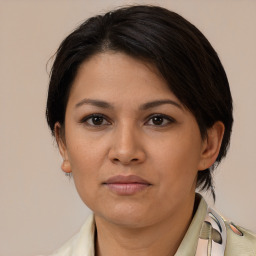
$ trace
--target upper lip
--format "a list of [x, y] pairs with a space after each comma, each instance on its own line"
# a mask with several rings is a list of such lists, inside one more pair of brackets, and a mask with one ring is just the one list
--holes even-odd
[[134, 175], [127, 175], [129, 176], [121, 175], [116, 175], [111, 177], [104, 182], [104, 184], [116, 184], [120, 183], [121, 184], [128, 184], [133, 183], [146, 184], [151, 185], [148, 181], [138, 176]]

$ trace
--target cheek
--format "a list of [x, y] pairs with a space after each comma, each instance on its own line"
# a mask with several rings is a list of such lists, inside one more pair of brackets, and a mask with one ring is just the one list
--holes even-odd
[[68, 155], [72, 170], [73, 179], [77, 190], [83, 202], [91, 208], [95, 200], [98, 195], [98, 189], [103, 179], [105, 162], [106, 162], [107, 148], [106, 142], [99, 138], [97, 139], [90, 137], [86, 136], [84, 132], [79, 133], [77, 129], [75, 133], [69, 133], [69, 136], [67, 140]]
[[165, 186], [169, 186], [170, 190], [181, 191], [185, 191], [186, 188], [191, 189], [191, 186], [194, 186], [194, 182], [197, 175], [198, 169], [198, 165], [200, 160], [201, 148], [201, 137], [196, 132], [191, 134], [191, 136], [178, 136], [174, 139], [170, 137], [161, 148], [155, 148], [155, 165], [159, 173], [159, 177], [161, 181]]
[[67, 139], [67, 143], [68, 155], [72, 168], [72, 172], [76, 173], [80, 173], [89, 174], [91, 169], [92, 171], [97, 165], [101, 163], [106, 154], [106, 146], [104, 142], [101, 137], [96, 137], [85, 132], [82, 126], [80, 127], [70, 127], [69, 132]]
[[93, 206], [94, 200], [97, 195], [97, 189], [100, 183], [100, 179], [98, 169], [100, 168], [99, 163], [99, 159], [96, 154], [92, 154], [92, 151], [85, 150], [79, 151], [71, 157], [71, 161], [72, 173], [75, 185], [78, 193], [83, 202], [90, 208], [94, 208]]

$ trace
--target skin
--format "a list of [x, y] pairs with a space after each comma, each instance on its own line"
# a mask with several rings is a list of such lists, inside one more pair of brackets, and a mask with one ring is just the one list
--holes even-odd
[[[77, 190], [84, 203], [94, 212], [97, 230], [97, 242], [96, 247], [97, 255], [174, 255], [186, 232], [191, 221], [195, 197], [196, 179], [198, 170], [204, 170], [213, 164], [218, 154], [225, 127], [218, 121], [208, 132], [207, 139], [202, 140], [199, 128], [195, 118], [181, 103], [168, 87], [167, 83], [161, 77], [153, 66], [122, 53], [105, 52], [95, 55], [81, 65], [70, 92], [65, 117], [65, 135], [61, 137], [61, 126], [57, 122], [55, 126], [55, 133], [63, 160], [62, 168], [64, 172], [72, 172]], [[110, 177], [118, 175], [136, 175], [145, 180], [150, 184], [143, 189], [129, 195], [117, 193], [104, 184]], [[168, 99], [169, 103], [155, 104], [148, 104], [146, 109], [144, 104]], [[101, 116], [91, 118], [90, 114], [101, 114]], [[96, 103], [91, 100], [103, 101], [108, 104]]]

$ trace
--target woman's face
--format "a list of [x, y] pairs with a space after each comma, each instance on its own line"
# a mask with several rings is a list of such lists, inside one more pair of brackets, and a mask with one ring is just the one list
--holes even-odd
[[156, 69], [150, 65], [121, 53], [102, 53], [94, 56], [82, 64], [72, 86], [67, 106], [65, 120], [65, 143], [59, 143], [61, 152], [65, 160], [63, 170], [67, 172], [72, 171], [76, 187], [80, 196], [84, 202], [97, 216], [115, 224], [132, 226], [136, 227], [150, 225], [172, 216], [188, 206], [193, 201], [195, 190], [197, 173], [199, 169], [204, 169], [202, 156], [204, 149], [204, 141], [202, 141], [198, 125], [193, 115], [186, 109], [169, 89], [166, 83], [157, 73]]

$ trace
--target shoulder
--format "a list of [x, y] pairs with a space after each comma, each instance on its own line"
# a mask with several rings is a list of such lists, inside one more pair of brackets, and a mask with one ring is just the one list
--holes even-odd
[[251, 231], [239, 226], [235, 225], [233, 222], [225, 220], [225, 222], [227, 233], [227, 241], [225, 253], [225, 256], [234, 256], [238, 255], [240, 256], [244, 255], [249, 256], [255, 256], [256, 254], [256, 234]]
[[[65, 243], [57, 250], [54, 250], [56, 251], [49, 255], [46, 256], [71, 256], [73, 255], [74, 248], [75, 250], [75, 245], [77, 244], [78, 236], [79, 238], [79, 233], [75, 235]], [[37, 255], [40, 256], [45, 256], [47, 255]]]
[[95, 228], [94, 217], [92, 213], [87, 219], [83, 226], [81, 228], [79, 232], [69, 240], [60, 248], [53, 253], [48, 256], [93, 256], [94, 254], [94, 236]]
[[225, 250], [224, 256], [256, 256], [256, 234], [249, 230], [237, 225], [233, 222], [226, 218], [217, 211], [213, 210], [210, 206], [208, 208], [204, 223], [209, 224], [202, 226], [200, 234], [200, 238], [204, 238], [207, 234], [205, 227], [210, 226], [212, 227], [211, 236], [210, 236], [215, 243], [212, 248], [217, 250], [218, 246], [222, 253], [222, 255]]

